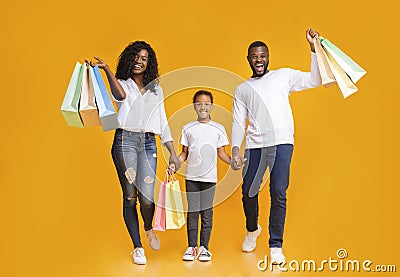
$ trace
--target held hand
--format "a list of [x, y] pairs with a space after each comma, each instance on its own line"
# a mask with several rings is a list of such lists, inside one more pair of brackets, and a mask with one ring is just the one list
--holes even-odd
[[171, 163], [168, 167], [167, 170], [172, 173], [169, 174], [175, 173], [173, 172], [176, 172], [176, 169], [175, 164]]
[[175, 156], [177, 155], [171, 155], [169, 160], [169, 164], [168, 168], [174, 172], [176, 172], [181, 166], [181, 161]]
[[313, 41], [314, 36], [315, 37], [317, 38], [319, 37], [319, 33], [314, 30], [311, 28], [310, 28], [306, 30], [306, 36], [308, 43], [309, 41], [310, 47], [312, 52], [315, 52]]
[[234, 170], [238, 170], [243, 166], [247, 159], [244, 159], [240, 154], [236, 154], [238, 155], [233, 156], [231, 160], [231, 168]]

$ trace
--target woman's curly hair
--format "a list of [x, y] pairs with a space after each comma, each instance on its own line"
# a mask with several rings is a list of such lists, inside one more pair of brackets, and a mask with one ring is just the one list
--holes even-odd
[[126, 80], [129, 78], [133, 78], [133, 72], [135, 60], [136, 55], [142, 50], [147, 50], [148, 54], [148, 62], [147, 67], [144, 73], [144, 85], [148, 87], [148, 89], [154, 91], [156, 84], [157, 86], [159, 81], [158, 78], [159, 76], [157, 59], [154, 51], [150, 45], [144, 41], [136, 41], [129, 44], [123, 51], [119, 56], [118, 63], [116, 71], [116, 78]]

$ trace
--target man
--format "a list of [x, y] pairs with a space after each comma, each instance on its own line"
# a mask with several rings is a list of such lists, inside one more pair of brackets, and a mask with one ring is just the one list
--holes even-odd
[[[243, 207], [246, 219], [246, 236], [242, 246], [242, 252], [252, 252], [256, 247], [256, 240], [261, 232], [261, 227], [258, 223], [258, 194], [265, 171], [269, 166], [270, 176], [270, 192], [271, 202], [269, 222], [269, 242], [271, 263], [279, 264], [285, 262], [285, 257], [282, 252], [283, 233], [286, 214], [286, 191], [288, 187], [290, 166], [294, 142], [294, 128], [293, 117], [288, 97], [292, 91], [299, 91], [320, 86], [321, 82], [312, 38], [319, 36], [317, 32], [312, 29], [307, 29], [306, 37], [311, 49], [311, 71], [307, 72], [286, 68], [275, 70], [269, 70], [269, 50], [265, 43], [258, 41], [254, 42], [249, 46], [247, 59], [254, 74], [248, 80], [238, 86], [235, 91], [233, 110], [232, 141], [232, 161], [231, 165], [234, 170], [238, 170], [244, 165], [242, 173], [243, 180], [242, 189], [242, 197]], [[248, 125], [246, 132], [246, 146], [244, 158], [240, 155], [239, 150], [245, 134], [247, 119]]]

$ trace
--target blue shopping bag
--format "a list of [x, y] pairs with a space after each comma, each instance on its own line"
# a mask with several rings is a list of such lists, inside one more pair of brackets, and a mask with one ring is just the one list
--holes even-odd
[[119, 124], [118, 125], [117, 115], [115, 110], [111, 99], [105, 84], [99, 69], [97, 65], [94, 67], [89, 67], [90, 72], [92, 79], [96, 102], [103, 131], [107, 131], [112, 130], [118, 128]]

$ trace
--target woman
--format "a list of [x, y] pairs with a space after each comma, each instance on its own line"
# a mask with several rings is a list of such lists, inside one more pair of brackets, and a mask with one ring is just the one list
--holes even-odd
[[[158, 65], [155, 53], [149, 44], [143, 41], [137, 41], [128, 45], [120, 55], [115, 77], [104, 60], [96, 57], [98, 67], [104, 70], [108, 79], [113, 97], [118, 108], [118, 115], [119, 127], [115, 133], [112, 149], [112, 156], [123, 192], [123, 217], [134, 246], [133, 257], [134, 264], [146, 264], [146, 259], [140, 238], [137, 209], [136, 208], [137, 198], [139, 198], [140, 210], [144, 223], [144, 227], [151, 248], [157, 251], [160, 247], [160, 242], [155, 232], [152, 228], [152, 222], [155, 208], [154, 199], [154, 186], [156, 174], [157, 153], [155, 135], [159, 135], [162, 142], [167, 148], [170, 153], [169, 163], [172, 170], [179, 169], [180, 163], [174, 150], [173, 143], [165, 112], [163, 98], [163, 92], [158, 83]], [[90, 61], [91, 66], [95, 65]]]

